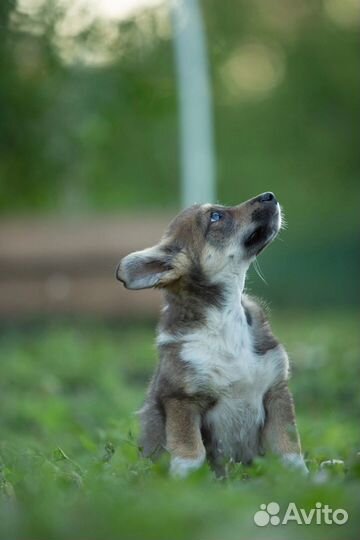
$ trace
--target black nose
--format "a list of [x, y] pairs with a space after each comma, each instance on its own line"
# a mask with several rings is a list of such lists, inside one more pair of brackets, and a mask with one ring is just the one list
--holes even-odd
[[272, 192], [266, 192], [259, 196], [258, 199], [259, 202], [270, 202], [277, 203], [277, 200], [275, 196]]

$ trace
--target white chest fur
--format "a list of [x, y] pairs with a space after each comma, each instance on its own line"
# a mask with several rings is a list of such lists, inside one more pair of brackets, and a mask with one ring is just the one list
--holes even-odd
[[202, 393], [215, 399], [215, 404], [203, 415], [203, 422], [210, 430], [213, 441], [213, 448], [221, 461], [222, 457], [239, 461], [248, 461], [258, 452], [259, 430], [265, 419], [263, 402], [264, 394], [278, 380], [287, 376], [287, 356], [281, 345], [261, 355], [254, 353], [252, 326], [248, 326], [240, 295], [233, 294], [231, 301], [221, 310], [209, 309], [206, 315], [206, 324], [183, 335], [162, 332], [158, 337], [158, 344], [176, 343], [181, 345], [180, 357], [188, 374], [187, 379], [186, 391], [190, 394]]
[[265, 393], [287, 370], [287, 359], [285, 351], [279, 346], [263, 355], [257, 355], [253, 348], [253, 338], [241, 302], [220, 313], [214, 310], [208, 312], [207, 325], [200, 329], [184, 336], [181, 354], [182, 360], [192, 367], [191, 374], [188, 383], [190, 392], [205, 391], [217, 398], [216, 405], [207, 412], [204, 418], [205, 424], [209, 427], [216, 442], [216, 451], [219, 457], [231, 458], [235, 460], [248, 461], [258, 452], [258, 430], [264, 421], [263, 397]]
[[216, 403], [206, 414], [203, 421], [210, 428], [219, 460], [224, 458], [248, 462], [258, 451], [258, 431], [264, 420], [263, 398], [266, 391], [287, 371], [287, 359], [285, 351], [279, 346], [263, 355], [257, 355], [254, 351], [252, 334], [241, 303], [237, 302], [224, 311], [208, 310], [207, 325], [183, 337], [181, 359], [192, 368], [188, 383], [188, 391], [196, 393], [200, 391], [216, 397]]
[[221, 312], [209, 309], [206, 326], [184, 336], [181, 357], [192, 369], [193, 374], [189, 382], [193, 387], [194, 393], [198, 389], [207, 390], [213, 394], [241, 397], [247, 400], [256, 400], [261, 399], [266, 391], [275, 381], [279, 375], [284, 353], [281, 347], [274, 349], [263, 355], [257, 355], [253, 349], [253, 338], [242, 307], [240, 303]]

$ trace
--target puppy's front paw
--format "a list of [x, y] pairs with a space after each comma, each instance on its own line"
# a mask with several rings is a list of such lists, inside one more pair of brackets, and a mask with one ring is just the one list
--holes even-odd
[[282, 460], [285, 465], [291, 468], [297, 469], [306, 475], [310, 473], [306, 465], [303, 457], [301, 454], [293, 453], [287, 453], [282, 456]]
[[184, 478], [190, 473], [200, 468], [204, 461], [204, 456], [200, 456], [196, 458], [183, 458], [175, 456], [176, 457], [172, 457], [170, 467], [170, 472], [171, 476], [180, 478]]

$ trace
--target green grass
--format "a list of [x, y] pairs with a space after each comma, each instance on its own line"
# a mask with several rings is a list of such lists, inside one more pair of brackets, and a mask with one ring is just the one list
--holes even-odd
[[[0, 537], [9, 540], [65, 540], [152, 539], [157, 540], [196, 539], [203, 540], [264, 538], [358, 538], [360, 523], [358, 508], [360, 500], [360, 452], [359, 429], [360, 395], [358, 387], [360, 375], [358, 328], [354, 313], [284, 314], [273, 321], [274, 329], [289, 351], [294, 369], [291, 385], [295, 398], [303, 447], [311, 473], [309, 479], [282, 468], [277, 461], [269, 457], [256, 461], [252, 467], [230, 466], [227, 481], [216, 480], [206, 466], [186, 480], [171, 480], [167, 474], [167, 456], [155, 466], [139, 457], [136, 441], [138, 429], [135, 411], [142, 403], [147, 381], [155, 364], [154, 329], [153, 324], [100, 326], [94, 323], [60, 323], [33, 328], [3, 329], [0, 340]], [[317, 502], [347, 509], [350, 517], [347, 525], [302, 525], [292, 524], [259, 528], [254, 525], [253, 516], [261, 503], [277, 501], [283, 512], [290, 500], [308, 511]], [[332, 458], [344, 460], [344, 465], [320, 470], [321, 461]]]

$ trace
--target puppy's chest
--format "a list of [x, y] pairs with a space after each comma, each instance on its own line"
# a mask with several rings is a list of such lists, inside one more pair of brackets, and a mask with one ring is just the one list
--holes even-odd
[[262, 395], [271, 384], [275, 376], [273, 362], [266, 361], [267, 359], [255, 354], [253, 350], [253, 338], [247, 327], [240, 324], [236, 325], [231, 322], [226, 325], [212, 326], [192, 334], [183, 345], [181, 355], [183, 359], [191, 368], [191, 375], [188, 380], [192, 391], [204, 390], [216, 394], [224, 394], [234, 397], [241, 396], [245, 397], [253, 394]]

